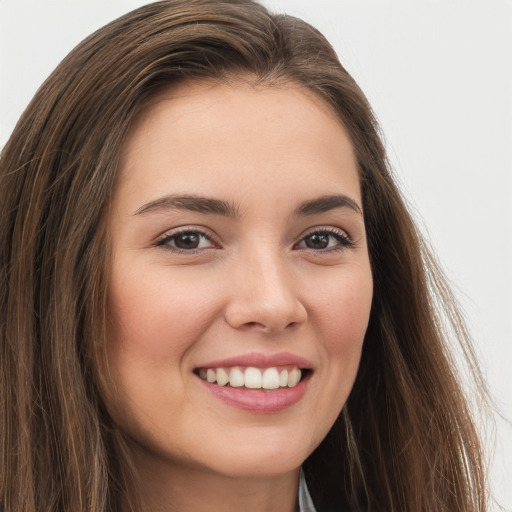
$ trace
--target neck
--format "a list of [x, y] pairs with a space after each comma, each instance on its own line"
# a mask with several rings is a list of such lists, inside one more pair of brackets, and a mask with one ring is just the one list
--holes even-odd
[[237, 512], [241, 510], [245, 512], [296, 512], [300, 467], [282, 475], [262, 476], [237, 476], [220, 474], [207, 469], [178, 464], [160, 458], [143, 456], [134, 454], [137, 477], [133, 487], [134, 501], [138, 504], [137, 508], [126, 508], [140, 512], [187, 512]]

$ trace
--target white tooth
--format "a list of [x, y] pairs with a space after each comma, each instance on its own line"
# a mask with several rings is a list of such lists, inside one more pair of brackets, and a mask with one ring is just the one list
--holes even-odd
[[280, 387], [287, 387], [288, 383], [288, 372], [286, 369], [282, 371], [279, 377], [279, 383]]
[[262, 376], [262, 387], [265, 389], [275, 389], [279, 388], [280, 384], [280, 378], [276, 368], [267, 368], [264, 372]]
[[232, 368], [229, 374], [229, 382], [230, 386], [235, 387], [240, 387], [244, 386], [245, 381], [243, 372], [238, 368]]
[[262, 376], [260, 370], [256, 368], [252, 367], [248, 367], [245, 371], [244, 375], [245, 379], [245, 387], [255, 389], [261, 388], [262, 380]]
[[216, 382], [216, 374], [215, 370], [211, 369], [208, 369], [207, 372], [206, 377], [208, 381], [208, 382], [212, 383]]
[[205, 369], [201, 368], [200, 370], [199, 368], [199, 375], [201, 379], [206, 380], [207, 378], [207, 371]]
[[217, 382], [217, 384], [221, 386], [225, 386], [229, 381], [229, 377], [226, 371], [222, 368], [218, 368], [216, 372]]
[[290, 371], [288, 378], [288, 387], [292, 387], [296, 386], [299, 382], [301, 378], [301, 370], [297, 368], [294, 368], [294, 369]]

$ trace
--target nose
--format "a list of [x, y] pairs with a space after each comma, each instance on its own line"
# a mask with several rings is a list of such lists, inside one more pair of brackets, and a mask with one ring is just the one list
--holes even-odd
[[287, 262], [278, 256], [260, 255], [254, 253], [249, 257], [241, 261], [233, 271], [230, 281], [230, 299], [225, 310], [225, 319], [230, 326], [236, 329], [252, 329], [259, 330], [265, 333], [277, 333], [288, 328], [296, 327], [306, 322], [307, 316], [307, 311], [300, 299], [296, 287], [297, 283], [287, 266]]

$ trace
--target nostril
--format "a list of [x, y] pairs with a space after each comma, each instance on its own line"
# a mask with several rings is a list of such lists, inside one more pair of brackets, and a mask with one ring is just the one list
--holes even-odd
[[242, 326], [241, 324], [241, 329], [244, 330], [244, 329], [251, 330], [258, 328], [264, 329], [267, 327], [261, 323], [255, 321], [251, 321], [249, 322], [245, 322]]
[[286, 325], [284, 321], [283, 324], [274, 323], [270, 322], [266, 323], [254, 321], [244, 322], [240, 327], [242, 330], [247, 329], [247, 330], [260, 329], [265, 332], [269, 333], [283, 329], [292, 329], [299, 326], [301, 323], [293, 321], [287, 324]]

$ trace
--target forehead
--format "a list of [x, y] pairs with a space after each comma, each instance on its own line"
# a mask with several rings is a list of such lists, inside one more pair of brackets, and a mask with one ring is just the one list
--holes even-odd
[[308, 89], [294, 83], [284, 83], [277, 85], [256, 85], [247, 81], [225, 82], [186, 82], [161, 92], [151, 100], [132, 126], [123, 148], [121, 162], [121, 184], [129, 182], [130, 188], [149, 195], [156, 194], [162, 185], [185, 189], [190, 193], [202, 193], [206, 180], [210, 183], [211, 193], [222, 195], [226, 183], [236, 181], [241, 190], [248, 190], [259, 182], [271, 180], [277, 188], [308, 181], [310, 187], [317, 187], [320, 195], [330, 191], [325, 187], [357, 188], [356, 195], [360, 195], [356, 160], [350, 139], [338, 116], [326, 101]]
[[335, 110], [323, 96], [305, 85], [296, 81], [281, 79], [269, 81], [260, 80], [252, 74], [241, 74], [239, 75], [227, 75], [227, 77], [184, 80], [160, 89], [146, 100], [138, 116], [132, 125], [131, 134], [142, 123], [154, 115], [162, 102], [174, 101], [176, 111], [176, 105], [179, 101], [184, 109], [193, 104], [199, 105], [222, 99], [234, 101], [238, 99], [240, 103], [245, 103], [249, 109], [253, 104], [258, 110], [262, 105], [251, 100], [257, 96], [263, 100], [269, 101], [272, 97], [282, 100], [286, 95], [290, 98], [295, 97], [305, 108], [307, 103], [313, 102], [323, 113], [337, 123], [341, 122]]

